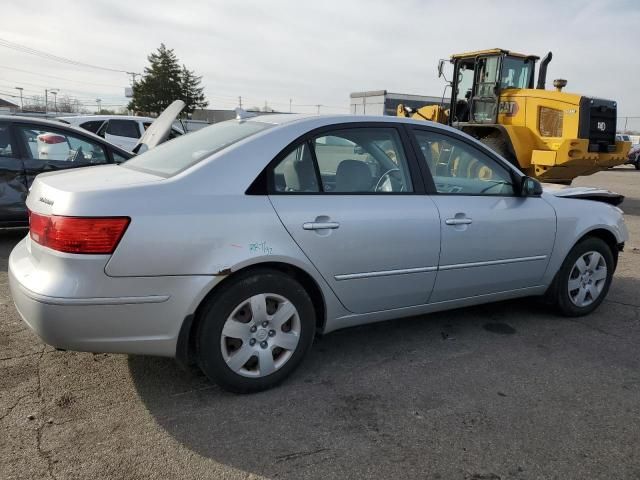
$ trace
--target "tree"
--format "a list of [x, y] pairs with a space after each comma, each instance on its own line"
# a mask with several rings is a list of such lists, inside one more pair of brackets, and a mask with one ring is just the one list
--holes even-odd
[[183, 65], [181, 74], [182, 94], [181, 98], [186, 104], [184, 111], [187, 113], [192, 113], [197, 108], [205, 108], [208, 104], [203, 91], [203, 87], [200, 86], [202, 76], [196, 76], [194, 72], [187, 69], [186, 65]]
[[200, 85], [201, 77], [197, 76], [185, 66], [181, 68], [178, 60], [173, 50], [168, 48], [162, 43], [158, 50], [147, 57], [150, 65], [146, 67], [142, 79], [134, 84], [132, 101], [128, 105], [129, 109], [139, 112], [159, 114], [175, 100], [181, 99], [187, 104], [185, 110], [190, 113], [197, 107], [204, 107], [208, 105], [204, 96], [203, 89]]

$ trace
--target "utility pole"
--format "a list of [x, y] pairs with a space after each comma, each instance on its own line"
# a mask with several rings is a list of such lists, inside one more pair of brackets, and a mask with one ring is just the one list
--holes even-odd
[[240, 96], [238, 97], [239, 101], [239, 108], [242, 108], [242, 97]]
[[49, 90], [45, 89], [45, 115], [47, 114], [48, 104], [48, 91]]
[[136, 76], [140, 76], [140, 74], [133, 72], [125, 72], [129, 75], [131, 75], [131, 85], [132, 87], [135, 86], [136, 80]]
[[23, 87], [15, 87], [15, 89], [19, 90], [20, 94], [20, 101], [21, 113], [23, 110]]
[[98, 108], [98, 113], [99, 115], [102, 109], [101, 108], [101, 101], [103, 101], [99, 98], [96, 99], [96, 100]]
[[323, 105], [319, 104], [318, 104], [316, 105], [317, 109], [317, 115], [320, 115], [320, 107]]
[[289, 113], [292, 113], [292, 100], [290, 97], [289, 102]]
[[57, 94], [58, 92], [54, 90], [51, 90], [51, 93], [54, 97], [54, 110], [56, 113], [57, 115]]

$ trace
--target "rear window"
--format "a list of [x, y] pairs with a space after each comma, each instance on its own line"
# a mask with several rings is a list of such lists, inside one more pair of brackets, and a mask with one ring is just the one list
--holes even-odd
[[221, 122], [162, 144], [124, 163], [123, 166], [139, 169], [167, 177], [174, 175], [197, 163], [211, 155], [239, 141], [271, 127], [273, 125], [260, 122], [230, 120], [225, 122]]

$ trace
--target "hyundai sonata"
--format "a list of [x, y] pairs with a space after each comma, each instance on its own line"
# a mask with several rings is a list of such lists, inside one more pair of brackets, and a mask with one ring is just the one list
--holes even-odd
[[170, 356], [197, 363], [209, 378], [230, 391], [247, 392], [269, 388], [291, 374], [308, 352], [315, 335], [350, 326], [517, 297], [546, 295], [565, 316], [587, 315], [604, 300], [627, 233], [617, 195], [599, 189], [546, 188], [461, 131], [430, 123], [387, 117], [269, 115], [219, 123], [167, 143], [123, 163], [38, 175], [26, 202], [30, 212], [30, 233], [10, 255], [10, 282], [14, 301], [25, 322], [46, 342], [60, 349]]

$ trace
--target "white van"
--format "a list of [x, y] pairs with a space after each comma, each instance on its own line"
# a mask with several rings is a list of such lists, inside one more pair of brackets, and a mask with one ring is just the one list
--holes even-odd
[[[79, 127], [83, 128], [104, 138], [108, 141], [128, 151], [132, 151], [135, 146], [148, 127], [152, 124], [155, 119], [148, 117], [113, 115], [88, 115], [84, 116], [74, 116], [58, 117], [57, 120]], [[171, 129], [169, 139], [171, 139], [184, 134], [183, 129], [174, 124]]]

